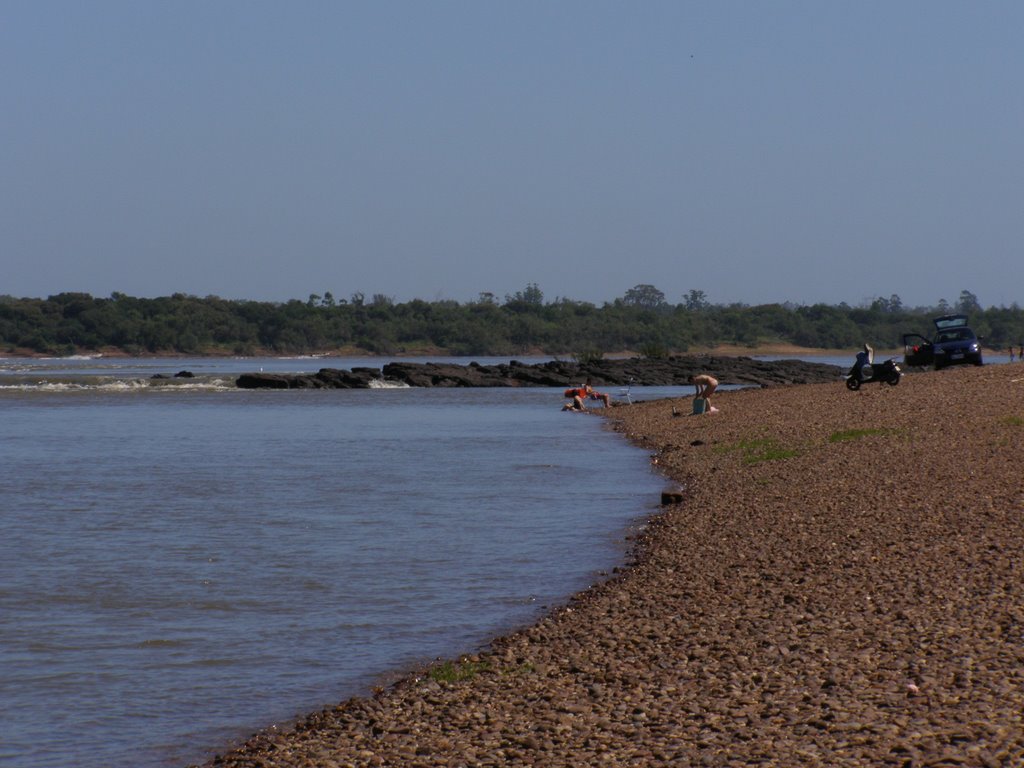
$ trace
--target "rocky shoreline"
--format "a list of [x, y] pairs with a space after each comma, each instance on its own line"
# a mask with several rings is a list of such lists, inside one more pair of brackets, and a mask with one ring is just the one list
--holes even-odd
[[535, 364], [526, 364], [516, 361], [495, 365], [435, 363], [392, 362], [380, 367], [356, 367], [350, 370], [326, 368], [311, 374], [246, 373], [237, 378], [236, 387], [249, 389], [369, 388], [382, 382], [418, 387], [566, 387], [580, 384], [590, 377], [596, 386], [674, 386], [687, 384], [688, 376], [712, 371], [722, 384], [743, 384], [765, 386], [835, 381], [842, 376], [843, 369], [833, 365], [797, 360], [768, 361], [739, 356], [689, 355], [656, 359], [649, 358], [607, 359], [584, 364], [558, 360]]
[[609, 410], [614, 428], [646, 448], [682, 501], [648, 521], [629, 563], [536, 624], [493, 641], [488, 649], [409, 676], [393, 686], [310, 715], [292, 727], [264, 731], [208, 766], [838, 766], [1012, 766], [1024, 762], [1024, 364], [914, 374], [896, 387], [868, 386], [853, 394], [837, 383], [740, 390], [716, 394], [717, 415], [675, 417], [686, 400], [661, 400]]

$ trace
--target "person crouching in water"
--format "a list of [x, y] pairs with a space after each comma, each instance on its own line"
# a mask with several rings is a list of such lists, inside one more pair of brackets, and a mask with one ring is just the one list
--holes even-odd
[[585, 403], [585, 399], [598, 400], [603, 401], [605, 408], [610, 407], [610, 396], [605, 393], [600, 393], [593, 389], [592, 385], [592, 381], [589, 377], [582, 386], [565, 390], [565, 397], [572, 397], [572, 402], [564, 405], [562, 410], [570, 410], [583, 411], [587, 410]]
[[688, 379], [689, 382], [694, 384], [696, 391], [694, 397], [695, 399], [702, 398], [705, 400], [706, 413], [711, 411], [711, 404], [710, 397], [719, 384], [718, 380], [711, 376], [706, 374], [699, 375], [691, 375]]

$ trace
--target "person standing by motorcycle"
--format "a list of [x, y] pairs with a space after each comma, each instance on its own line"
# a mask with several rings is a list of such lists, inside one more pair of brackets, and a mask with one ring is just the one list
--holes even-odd
[[864, 366], [873, 364], [873, 348], [865, 343], [861, 351], [857, 353], [856, 358], [851, 375], [854, 375], [859, 380], [863, 381], [863, 370]]

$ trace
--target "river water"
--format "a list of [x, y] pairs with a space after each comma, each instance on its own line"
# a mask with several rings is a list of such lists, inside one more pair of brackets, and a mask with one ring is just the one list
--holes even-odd
[[[561, 391], [545, 389], [408, 389], [243, 392], [232, 385], [239, 372], [257, 370], [292, 372], [382, 363], [379, 359], [101, 359], [0, 360], [0, 767], [15, 768], [127, 766], [153, 768], [199, 762], [254, 731], [356, 695], [416, 664], [480, 649], [494, 635], [524, 625], [621, 562], [630, 531], [655, 510], [663, 481], [651, 471], [647, 455], [607, 430], [605, 420], [561, 412]], [[681, 394], [684, 390], [635, 388], [632, 398]], [[197, 374], [191, 379], [160, 378], [184, 369]]]

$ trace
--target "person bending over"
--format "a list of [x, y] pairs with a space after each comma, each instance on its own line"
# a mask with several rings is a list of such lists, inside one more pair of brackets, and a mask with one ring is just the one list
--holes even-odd
[[712, 376], [704, 374], [690, 376], [688, 380], [695, 385], [696, 391], [694, 397], [705, 399], [709, 411], [711, 404], [710, 398], [712, 394], [717, 388], [719, 382]]
[[589, 377], [583, 385], [565, 390], [564, 395], [572, 399], [572, 403], [567, 403], [562, 410], [568, 410], [583, 411], [587, 410], [585, 403], [586, 399], [602, 401], [606, 407], [610, 407], [610, 396], [606, 394], [595, 391], [592, 386]]

